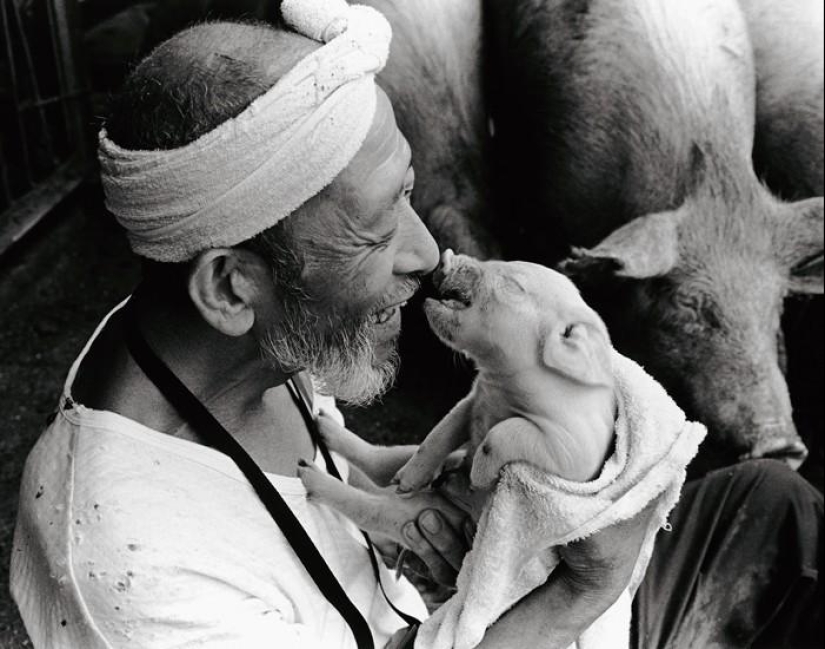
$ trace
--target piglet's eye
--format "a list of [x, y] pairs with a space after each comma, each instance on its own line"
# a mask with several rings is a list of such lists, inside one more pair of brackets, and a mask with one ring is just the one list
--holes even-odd
[[576, 325], [572, 324], [567, 326], [564, 330], [562, 334], [563, 338], [567, 339], [571, 338], [575, 329], [575, 326]]

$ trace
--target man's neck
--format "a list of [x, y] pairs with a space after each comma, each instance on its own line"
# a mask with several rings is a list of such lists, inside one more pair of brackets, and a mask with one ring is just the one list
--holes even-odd
[[226, 335], [218, 331], [203, 320], [191, 304], [174, 308], [162, 302], [138, 304], [137, 315], [140, 330], [150, 346], [199, 400], [212, 408], [221, 408], [223, 402], [241, 403], [259, 397], [266, 390], [284, 384], [290, 376], [263, 361], [256, 341], [252, 333], [236, 337]]
[[[142, 300], [134, 312], [142, 334], [154, 351], [186, 386], [245, 448], [264, 470], [293, 476], [298, 457], [311, 457], [313, 451], [309, 436], [300, 414], [284, 385], [290, 376], [272, 367], [261, 358], [257, 342], [252, 334], [236, 337], [224, 335], [205, 322], [191, 305], [177, 307], [158, 301]], [[73, 391], [76, 400], [92, 408], [114, 411], [158, 431], [204, 444], [201, 433], [190, 426], [138, 367], [125, 347], [122, 334], [122, 311], [95, 343], [81, 366]]]

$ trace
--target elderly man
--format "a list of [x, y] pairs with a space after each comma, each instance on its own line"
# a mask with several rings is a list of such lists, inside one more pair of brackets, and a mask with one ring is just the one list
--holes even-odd
[[[340, 459], [327, 456], [312, 419], [320, 407], [337, 414], [328, 394], [354, 403], [369, 401], [388, 387], [395, 373], [401, 308], [438, 261], [437, 247], [408, 202], [414, 181], [410, 148], [396, 125], [391, 104], [373, 80], [388, 56], [389, 28], [378, 13], [333, 1], [286, 0], [283, 10], [298, 33], [257, 25], [207, 24], [190, 29], [160, 46], [132, 72], [101, 137], [101, 161], [108, 206], [124, 226], [134, 251], [144, 259], [144, 279], [132, 298], [105, 318], [69, 372], [59, 412], [27, 460], [12, 565], [12, 591], [36, 648], [175, 647], [320, 649], [412, 646], [410, 628], [427, 613], [415, 590], [375, 561], [369, 541], [340, 516], [308, 500], [295, 471], [299, 461], [310, 457], [355, 483], [361, 478]], [[566, 548], [563, 569], [491, 627], [481, 647], [511, 649], [540, 641], [547, 647], [568, 647], [626, 587], [646, 523], [637, 519]], [[452, 580], [466, 550], [465, 534], [448, 499], [421, 497], [420, 516], [405, 527], [409, 543], [441, 581]], [[673, 598], [660, 619], [645, 605], [637, 613], [643, 646], [690, 619]], [[662, 579], [642, 585], [645, 602], [659, 599]], [[733, 492], [752, 490], [765, 471], [752, 471]], [[720, 496], [712, 505], [725, 510], [741, 506]], [[667, 554], [650, 568], [667, 577]], [[725, 548], [703, 554], [724, 561]], [[713, 526], [696, 530], [715, 539]], [[695, 549], [695, 537], [684, 536], [686, 547]]]

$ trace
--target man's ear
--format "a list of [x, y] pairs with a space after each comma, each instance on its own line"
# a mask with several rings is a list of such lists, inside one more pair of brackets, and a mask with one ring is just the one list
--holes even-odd
[[205, 321], [218, 331], [229, 336], [243, 336], [251, 330], [255, 321], [255, 312], [253, 305], [256, 293], [256, 286], [251, 275], [252, 269], [247, 251], [229, 248], [219, 248], [202, 252], [193, 262], [188, 281], [188, 291], [193, 304]]
[[594, 326], [584, 322], [576, 322], [553, 327], [544, 338], [542, 359], [546, 367], [562, 374], [572, 380], [587, 385], [595, 386], [599, 385], [608, 386], [612, 385], [612, 379], [609, 346], [606, 335]]

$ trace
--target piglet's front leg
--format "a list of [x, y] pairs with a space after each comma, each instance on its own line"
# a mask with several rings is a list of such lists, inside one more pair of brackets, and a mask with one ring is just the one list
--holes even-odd
[[399, 492], [417, 491], [429, 486], [437, 471], [450, 454], [469, 440], [469, 425], [472, 407], [473, 392], [456, 405], [436, 426], [426, 437], [410, 460], [398, 472], [393, 481], [397, 483]]
[[322, 412], [317, 418], [318, 430], [325, 443], [330, 450], [339, 454], [349, 461], [351, 465], [359, 468], [374, 482], [382, 486], [387, 486], [399, 470], [413, 456], [417, 447], [412, 445], [406, 446], [377, 446], [369, 443], [356, 434], [343, 427], [336, 421]]
[[322, 471], [313, 464], [305, 462], [298, 468], [298, 474], [304, 485], [310, 498], [333, 508], [355, 523], [362, 530], [388, 538], [405, 547], [410, 547], [401, 531], [407, 523], [416, 521], [420, 513], [426, 509], [437, 509], [454, 529], [461, 530], [467, 514], [436, 492], [426, 491], [405, 496], [398, 495], [393, 487], [379, 488], [373, 485], [368, 492], [342, 482]]

